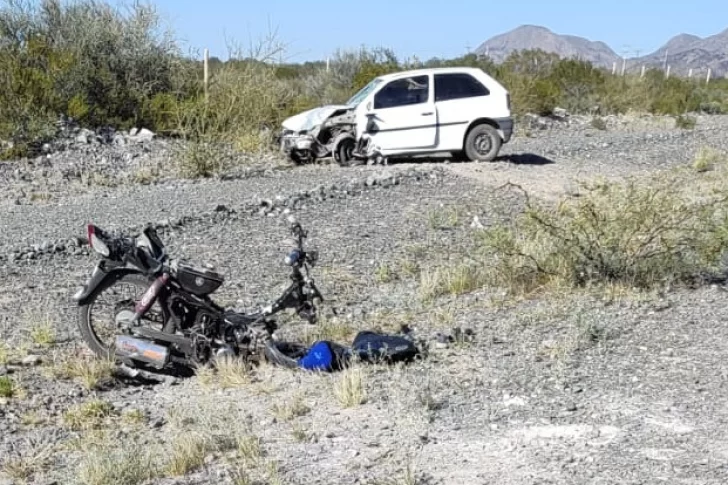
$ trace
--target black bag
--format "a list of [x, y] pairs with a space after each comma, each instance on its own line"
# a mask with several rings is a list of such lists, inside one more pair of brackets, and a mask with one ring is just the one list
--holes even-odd
[[393, 335], [382, 334], [369, 331], [362, 331], [357, 334], [352, 345], [352, 353], [367, 362], [378, 361], [395, 362], [410, 361], [419, 355], [419, 351], [414, 343], [405, 337]]

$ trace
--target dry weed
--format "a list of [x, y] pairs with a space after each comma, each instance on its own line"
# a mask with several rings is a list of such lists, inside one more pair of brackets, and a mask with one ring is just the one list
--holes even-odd
[[342, 407], [347, 408], [354, 407], [365, 403], [367, 399], [367, 394], [364, 381], [364, 370], [359, 367], [351, 366], [343, 370], [334, 382], [333, 389], [334, 394], [337, 400]]

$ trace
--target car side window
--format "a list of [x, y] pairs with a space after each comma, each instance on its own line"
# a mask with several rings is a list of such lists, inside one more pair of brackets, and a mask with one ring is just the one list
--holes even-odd
[[422, 75], [405, 78], [392, 81], [385, 86], [375, 95], [374, 104], [374, 109], [381, 109], [426, 103], [429, 98], [429, 75]]
[[434, 76], [435, 90], [435, 102], [444, 101], [474, 97], [485, 96], [490, 94], [489, 90], [473, 76], [467, 73], [450, 73], [446, 74], [437, 74]]

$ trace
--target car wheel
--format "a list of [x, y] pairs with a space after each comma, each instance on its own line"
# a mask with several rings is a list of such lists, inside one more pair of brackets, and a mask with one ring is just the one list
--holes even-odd
[[464, 149], [467, 158], [472, 161], [491, 161], [496, 158], [500, 150], [502, 144], [502, 140], [496, 128], [487, 124], [481, 124], [472, 128], [466, 137]]
[[335, 161], [342, 166], [347, 166], [356, 165], [357, 159], [354, 157], [353, 152], [355, 148], [355, 140], [352, 134], [348, 133], [341, 133], [336, 139], [333, 144], [333, 153]]

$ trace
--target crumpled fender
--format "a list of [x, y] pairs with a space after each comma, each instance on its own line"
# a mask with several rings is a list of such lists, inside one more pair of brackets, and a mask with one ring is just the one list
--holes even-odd
[[320, 107], [311, 109], [290, 117], [282, 122], [282, 127], [286, 130], [290, 130], [294, 132], [309, 131], [318, 126], [338, 111], [350, 109], [348, 105], [327, 105]]

